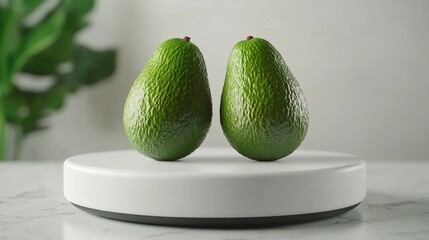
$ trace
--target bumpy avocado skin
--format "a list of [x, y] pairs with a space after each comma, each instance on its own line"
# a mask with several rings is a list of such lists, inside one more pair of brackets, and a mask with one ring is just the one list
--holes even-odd
[[309, 114], [303, 92], [294, 76], [286, 64], [282, 56], [268, 41], [260, 38], [255, 38], [239, 42], [234, 46], [228, 62], [227, 71], [221, 98], [220, 116], [222, 128], [230, 144], [241, 154], [251, 159], [262, 161], [273, 161], [284, 157], [295, 151], [304, 139], [309, 125]]
[[212, 104], [205, 62], [199, 49], [193, 43], [178, 38], [165, 41], [160, 45], [134, 83], [130, 91], [124, 107], [123, 125], [127, 136], [136, 149], [144, 155], [157, 160], [173, 161], [182, 158], [193, 152], [204, 140], [211, 124], [212, 114]]

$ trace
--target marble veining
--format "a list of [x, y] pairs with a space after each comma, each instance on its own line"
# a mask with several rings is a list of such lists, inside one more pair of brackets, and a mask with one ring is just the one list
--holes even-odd
[[81, 211], [72, 206], [62, 195], [62, 163], [34, 163], [30, 162], [6, 163], [0, 163], [0, 239], [16, 240], [27, 239], [39, 240], [56, 239], [104, 240], [117, 239], [172, 239], [176, 240], [187, 239], [203, 239], [207, 240], [216, 239], [224, 240], [303, 239], [346, 239], [350, 240], [359, 239], [429, 239], [429, 180], [428, 175], [429, 161], [387, 161], [367, 160], [367, 195], [364, 201], [356, 208], [342, 215], [324, 220], [300, 224], [279, 226], [270, 228], [225, 230], [217, 229], [199, 229], [155, 226], [122, 222], [97, 217]]

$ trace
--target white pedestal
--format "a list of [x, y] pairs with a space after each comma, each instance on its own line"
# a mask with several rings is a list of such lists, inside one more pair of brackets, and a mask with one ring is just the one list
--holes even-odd
[[364, 199], [366, 188], [364, 161], [351, 155], [330, 152], [310, 151], [295, 151], [292, 155], [274, 162], [259, 162], [245, 158], [230, 148], [201, 148], [184, 159], [172, 162], [156, 161], [145, 157], [135, 150], [94, 153], [76, 156], [67, 159], [64, 164], [64, 195], [72, 203], [82, 209], [100, 216], [127, 221], [167, 225], [217, 227], [235, 227], [258, 226], [306, 221], [329, 217], [348, 211], [358, 205]]

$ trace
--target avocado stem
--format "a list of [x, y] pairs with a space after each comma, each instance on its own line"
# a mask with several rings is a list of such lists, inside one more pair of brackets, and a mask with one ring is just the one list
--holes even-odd
[[191, 38], [187, 36], [185, 36], [182, 40], [185, 42], [189, 42]]
[[250, 40], [253, 39], [253, 36], [250, 36], [250, 35], [246, 37], [246, 40]]

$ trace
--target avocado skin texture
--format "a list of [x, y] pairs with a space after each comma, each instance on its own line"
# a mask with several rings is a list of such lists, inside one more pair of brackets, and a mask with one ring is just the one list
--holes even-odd
[[225, 135], [231, 145], [242, 155], [258, 161], [273, 161], [284, 157], [295, 151], [304, 139], [309, 125], [309, 115], [304, 95], [297, 81], [289, 69], [280, 53], [267, 41], [262, 38], [251, 38], [251, 39], [239, 42], [234, 46], [228, 62], [227, 71], [221, 98], [220, 114], [221, 124]]
[[171, 161], [185, 157], [198, 148], [205, 138], [211, 124], [212, 114], [212, 104], [206, 68], [202, 54], [196, 45], [183, 39], [176, 38], [165, 41], [160, 45], [136, 80], [131, 89], [125, 104], [123, 120], [125, 132], [129, 139], [136, 149], [144, 155], [157, 160]]

